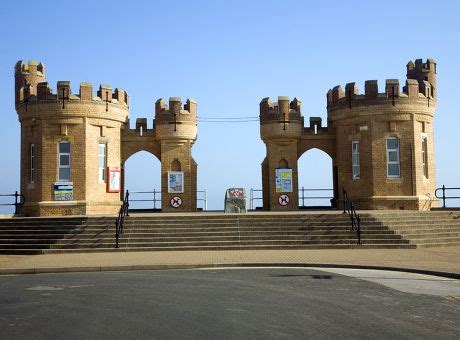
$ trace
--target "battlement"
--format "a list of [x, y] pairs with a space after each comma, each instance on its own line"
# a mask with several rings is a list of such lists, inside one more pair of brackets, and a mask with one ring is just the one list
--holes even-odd
[[406, 65], [407, 69], [407, 78], [401, 92], [400, 84], [398, 79], [386, 79], [384, 92], [379, 93], [378, 84], [377, 80], [369, 80], [365, 81], [364, 90], [364, 94], [360, 94], [358, 89], [355, 83], [348, 83], [345, 87], [345, 91], [343, 91], [341, 86], [339, 85], [329, 90], [327, 94], [327, 103], [328, 109], [344, 107], [348, 106], [350, 109], [358, 105], [382, 105], [390, 103], [394, 105], [403, 101], [410, 101], [424, 103], [429, 106], [435, 104], [436, 96], [435, 88], [436, 86], [436, 64], [433, 59], [429, 59], [425, 62], [418, 58], [415, 63], [411, 61]]
[[366, 105], [380, 105], [386, 103], [395, 103], [404, 100], [420, 100], [425, 99], [428, 105], [428, 101], [434, 101], [435, 97], [433, 96], [432, 85], [427, 81], [418, 81], [414, 79], [407, 79], [401, 91], [398, 79], [386, 79], [384, 92], [379, 92], [377, 80], [369, 80], [365, 81], [364, 90], [364, 94], [360, 94], [359, 90], [355, 83], [347, 83], [344, 91], [340, 85], [334, 87], [327, 92], [327, 104], [328, 108], [347, 106], [351, 108], [362, 103]]
[[82, 101], [105, 102], [112, 104], [116, 104], [129, 107], [129, 98], [127, 93], [121, 88], [117, 88], [113, 91], [111, 85], [100, 85], [96, 97], [93, 97], [93, 89], [91, 83], [84, 82], [80, 83], [79, 94], [72, 94], [71, 85], [69, 81], [57, 81], [57, 92], [54, 94], [49, 86], [48, 82], [40, 82], [35, 86], [32, 84], [24, 84], [19, 90], [19, 102], [27, 102], [28, 104], [39, 103], [61, 102], [63, 100], [72, 102], [73, 101]]
[[269, 97], [263, 98], [260, 104], [260, 115], [261, 121], [269, 120], [274, 119], [278, 120], [282, 118], [285, 118], [289, 120], [301, 120], [301, 101], [295, 97], [291, 102], [289, 96], [279, 96], [277, 102], [272, 102]]
[[177, 115], [190, 116], [195, 119], [197, 114], [197, 104], [195, 100], [191, 99], [187, 99], [186, 103], [182, 106], [181, 98], [177, 97], [169, 97], [169, 105], [165, 104], [162, 98], [158, 99], [155, 104], [155, 113], [156, 119], [160, 119], [166, 116], [171, 116]]

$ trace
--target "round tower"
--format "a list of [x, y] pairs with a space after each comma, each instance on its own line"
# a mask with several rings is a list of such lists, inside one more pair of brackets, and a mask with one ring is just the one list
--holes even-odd
[[46, 82], [44, 65], [32, 61], [26, 66], [20, 61], [15, 66], [15, 89], [16, 107], [21, 127], [21, 193], [25, 195], [26, 201], [22, 213], [29, 216], [74, 215], [116, 213], [120, 206], [120, 183], [118, 174], [120, 170], [120, 131], [129, 114], [128, 95], [121, 89], [113, 89], [108, 85], [100, 85], [97, 96], [93, 96], [92, 85], [88, 83], [81, 83], [78, 95], [72, 93], [69, 81], [58, 81], [56, 93], [53, 93]]
[[[428, 210], [433, 203], [435, 187], [435, 169], [433, 119], [436, 107], [436, 63], [431, 59], [424, 63], [420, 59], [407, 63], [407, 79], [402, 90], [397, 79], [386, 79], [384, 92], [379, 93], [377, 80], [365, 81], [365, 94], [360, 94], [355, 83], [346, 84], [345, 91], [338, 85], [327, 93], [327, 103], [328, 119], [331, 129], [335, 133], [336, 153], [336, 163], [338, 170], [338, 187], [346, 190], [350, 198], [359, 209], [407, 209]], [[343, 198], [340, 190], [340, 203]]]
[[295, 98], [292, 102], [287, 96], [279, 96], [278, 102], [272, 103], [269, 98], [264, 98], [260, 104], [260, 134], [262, 139], [266, 145], [266, 156], [262, 164], [262, 172], [263, 204], [265, 210], [272, 210], [285, 211], [298, 209], [298, 177], [297, 162], [299, 150], [299, 142], [301, 138], [303, 129], [303, 118], [301, 115], [301, 102]]
[[197, 105], [195, 101], [191, 99], [187, 99], [186, 104], [182, 106], [181, 99], [177, 97], [169, 97], [169, 106], [164, 103], [162, 99], [157, 100], [155, 106], [155, 138], [160, 145], [160, 155], [162, 167], [161, 173], [162, 211], [170, 211], [174, 212], [183, 211], [196, 211], [197, 187], [197, 165], [191, 154], [191, 149], [197, 137]]

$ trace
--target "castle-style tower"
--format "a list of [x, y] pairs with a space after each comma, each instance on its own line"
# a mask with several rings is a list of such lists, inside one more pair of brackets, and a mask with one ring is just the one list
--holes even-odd
[[21, 193], [27, 198], [21, 213], [30, 216], [106, 214], [117, 213], [120, 207], [123, 190], [123, 163], [135, 151], [146, 150], [157, 156], [162, 161], [162, 211], [196, 211], [196, 164], [191, 155], [191, 148], [196, 138], [196, 103], [189, 99], [183, 109], [179, 98], [170, 98], [169, 109], [160, 99], [156, 104], [156, 118], [153, 129], [147, 129], [147, 119], [136, 119], [136, 129], [129, 129], [129, 102], [127, 93], [118, 87], [113, 91], [110, 85], [100, 85], [96, 96], [93, 96], [92, 84], [81, 82], [79, 94], [72, 94], [69, 81], [59, 81], [54, 95], [45, 79], [45, 66], [32, 60], [26, 65], [20, 60], [15, 67], [15, 104], [21, 126]]
[[435, 168], [433, 120], [436, 107], [436, 63], [430, 58], [425, 64], [421, 59], [417, 59], [414, 64], [411, 60], [407, 65], [407, 78], [401, 90], [398, 79], [386, 79], [384, 93], [379, 93], [377, 80], [366, 80], [364, 94], [360, 94], [354, 82], [347, 84], [344, 92], [339, 85], [327, 93], [328, 117], [335, 134], [339, 186], [345, 188], [358, 207], [364, 209], [410, 209], [425, 210], [431, 207], [435, 189]]
[[[262, 164], [262, 172], [264, 208], [268, 210], [291, 210], [297, 208], [297, 159], [307, 150], [313, 148], [321, 149], [330, 155], [333, 161], [334, 198], [331, 203], [341, 206], [343, 202], [342, 188], [346, 190], [349, 196], [359, 209], [407, 209], [426, 210], [437, 203], [434, 199], [435, 183], [435, 169], [433, 119], [436, 107], [436, 63], [430, 58], [425, 63], [420, 59], [407, 63], [407, 78], [404, 86], [401, 90], [398, 79], [386, 79], [384, 92], [379, 94], [377, 80], [365, 81], [365, 93], [361, 95], [355, 83], [347, 83], [343, 92], [341, 86], [337, 86], [327, 92], [328, 127], [321, 127], [321, 118], [311, 117], [309, 127], [303, 127], [303, 119], [300, 114], [300, 103], [296, 100], [290, 103], [287, 97], [280, 97], [278, 103], [271, 103], [266, 97], [260, 104], [260, 125], [261, 136], [267, 147], [267, 156]], [[292, 168], [292, 192], [288, 192], [278, 183], [281, 179], [280, 171], [275, 168]], [[288, 205], [283, 200], [287, 196], [293, 196]]]
[[92, 84], [81, 82], [79, 94], [72, 94], [69, 81], [59, 81], [57, 85], [57, 93], [53, 94], [45, 78], [45, 66], [34, 61], [30, 61], [27, 66], [20, 60], [15, 67], [15, 90], [16, 108], [21, 126], [21, 192], [27, 198], [22, 213], [32, 216], [63, 215], [77, 215], [107, 213], [115, 213], [120, 207], [119, 193], [109, 192], [105, 168], [110, 167], [119, 167], [121, 159], [120, 146], [120, 131], [128, 116], [128, 97], [124, 90], [117, 89], [113, 92], [111, 86], [101, 85], [96, 97], [93, 97]]
[[[301, 117], [301, 102], [295, 98], [291, 103], [289, 97], [283, 96], [278, 96], [278, 102], [272, 103], [269, 98], [264, 98], [260, 104], [260, 131], [261, 137], [266, 145], [267, 155], [262, 164], [263, 192], [264, 207], [268, 210], [294, 210], [298, 208], [298, 175], [297, 170], [298, 148], [302, 133], [303, 127], [303, 117]], [[281, 187], [280, 177], [283, 177], [283, 181], [285, 188]], [[289, 186], [289, 179], [292, 180]]]
[[[134, 153], [143, 150], [154, 154], [161, 162], [161, 175], [162, 211], [173, 212], [196, 211], [197, 165], [191, 154], [191, 149], [197, 137], [197, 105], [194, 100], [188, 99], [183, 107], [180, 98], [172, 96], [169, 100], [169, 107], [159, 98], [155, 104], [155, 117], [153, 129], [147, 129], [147, 118], [140, 118], [136, 120], [136, 130], [129, 129], [127, 125], [122, 134], [122, 157], [123, 163]], [[175, 179], [177, 185], [172, 184]]]

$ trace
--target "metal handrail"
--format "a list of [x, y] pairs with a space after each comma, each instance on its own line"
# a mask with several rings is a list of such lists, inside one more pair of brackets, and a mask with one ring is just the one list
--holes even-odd
[[[436, 189], [435, 192], [435, 197], [443, 200], [443, 207], [441, 208], [446, 208], [446, 199], [460, 199], [460, 196], [446, 196], [446, 190], [459, 190], [460, 192], [460, 188], [449, 187], [445, 187], [445, 185], [444, 185], [441, 187]], [[437, 193], [440, 189], [442, 191], [442, 195], [440, 198]]]
[[119, 238], [120, 236], [123, 232], [123, 227], [124, 221], [126, 216], [129, 216], [129, 191], [127, 190], [122, 204], [120, 208], [118, 216], [116, 220], [116, 226], [115, 224], [116, 233], [115, 235], [116, 239], [116, 243], [115, 248], [119, 248]]
[[[18, 194], [18, 192], [16, 190], [14, 194], [0, 194], [0, 197], [15, 197], [15, 202], [13, 203], [6, 203], [0, 204], [0, 206], [6, 206], [13, 205], [15, 206], [15, 210], [14, 215], [18, 214], [18, 206], [20, 206], [24, 205], [25, 201], [25, 196], [21, 194]], [[20, 198], [20, 201], [18, 201], [18, 198]]]
[[358, 244], [361, 244], [361, 232], [360, 219], [360, 215], [357, 214], [355, 208], [353, 204], [350, 200], [347, 193], [343, 187], [343, 194], [344, 200], [343, 209], [343, 213], [347, 213], [350, 217], [352, 230], [353, 231], [357, 232], [358, 238]]

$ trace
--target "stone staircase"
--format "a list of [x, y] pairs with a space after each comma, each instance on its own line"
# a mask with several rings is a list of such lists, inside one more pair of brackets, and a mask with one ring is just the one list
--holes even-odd
[[80, 217], [0, 219], [0, 253], [19, 254], [31, 254], [69, 252], [114, 251], [184, 250], [257, 249], [315, 249], [338, 248], [415, 248], [414, 244], [388, 228], [374, 216], [362, 214], [362, 244], [357, 246], [357, 234], [351, 231], [349, 217], [337, 212], [311, 213], [291, 214], [256, 213], [240, 214], [212, 214], [206, 213], [185, 215], [167, 214], [133, 215], [126, 218], [123, 234], [120, 239], [120, 249], [114, 249], [115, 241], [115, 217]]
[[437, 210], [428, 212], [406, 211], [399, 211], [391, 212], [385, 211], [379, 212], [375, 211], [368, 215], [375, 220], [381, 223], [397, 234], [401, 235], [405, 239], [411, 244], [421, 247], [458, 246], [460, 246], [460, 211], [449, 211]]

